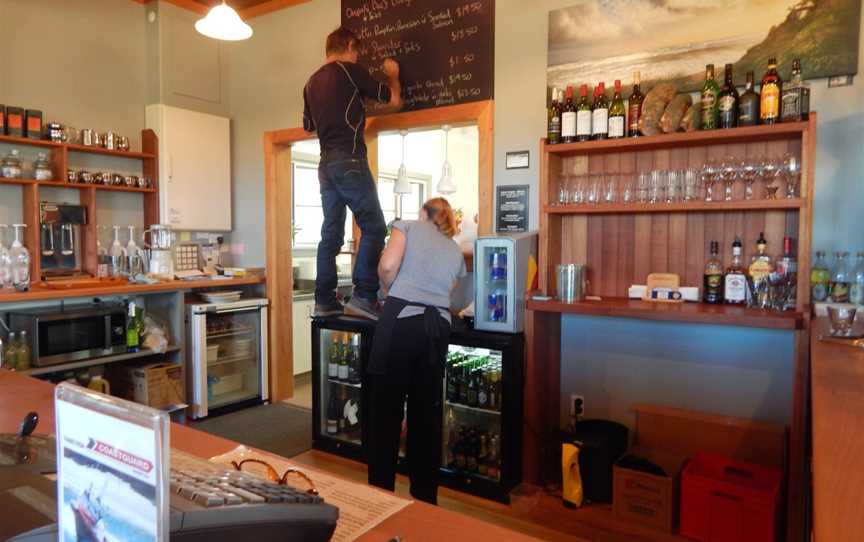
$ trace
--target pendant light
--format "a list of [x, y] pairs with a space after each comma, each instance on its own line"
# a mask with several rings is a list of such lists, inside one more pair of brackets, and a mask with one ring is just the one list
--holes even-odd
[[452, 167], [448, 159], [448, 138], [450, 127], [448, 124], [441, 127], [445, 137], [445, 160], [442, 166], [441, 178], [440, 179], [437, 188], [438, 193], [443, 194], [451, 194], [457, 192], [457, 186], [453, 179]]
[[407, 168], [405, 164], [405, 143], [408, 131], [402, 130], [400, 134], [402, 138], [402, 159], [401, 164], [398, 170], [397, 178], [394, 187], [394, 193], [399, 194], [410, 194], [412, 191], [407, 172]]
[[241, 19], [237, 12], [226, 4], [224, 0], [222, 3], [213, 7], [204, 18], [198, 20], [195, 24], [195, 28], [200, 34], [214, 39], [226, 41], [237, 41], [249, 39], [253, 34], [252, 28]]

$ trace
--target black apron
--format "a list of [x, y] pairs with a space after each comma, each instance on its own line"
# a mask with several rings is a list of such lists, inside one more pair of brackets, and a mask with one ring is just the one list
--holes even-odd
[[439, 350], [442, 345], [446, 348], [451, 328], [450, 323], [440, 314], [439, 309], [447, 311], [447, 308], [413, 302], [392, 296], [388, 296], [379, 316], [374, 335], [369, 363], [367, 367], [367, 374], [382, 375], [387, 374], [391, 340], [399, 315], [403, 309], [410, 306], [424, 308], [424, 326], [426, 334], [425, 340], [428, 352], [426, 361], [433, 365], [443, 363], [442, 354]]

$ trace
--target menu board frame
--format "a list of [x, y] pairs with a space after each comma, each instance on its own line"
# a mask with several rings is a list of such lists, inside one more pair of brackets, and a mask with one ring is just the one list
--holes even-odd
[[497, 223], [496, 232], [501, 233], [523, 233], [528, 231], [529, 225], [529, 209], [530, 185], [525, 184], [521, 185], [500, 185], [496, 187], [496, 211]]

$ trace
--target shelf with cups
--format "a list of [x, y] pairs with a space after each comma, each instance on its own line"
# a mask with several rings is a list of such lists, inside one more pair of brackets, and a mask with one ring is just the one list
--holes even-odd
[[702, 201], [663, 202], [654, 204], [646, 203], [575, 204], [551, 205], [545, 207], [544, 212], [552, 214], [611, 214], [644, 213], [697, 212], [714, 212], [731, 211], [799, 209], [806, 205], [806, 201], [799, 197], [770, 200], [755, 200], [723, 201], [708, 202]]
[[52, 180], [48, 181], [31, 179], [9, 178], [4, 178], [0, 177], [0, 184], [31, 185], [50, 187], [74, 189], [90, 189], [114, 191], [128, 192], [149, 193], [155, 192], [155, 188], [143, 188], [136, 186], [123, 186], [92, 184], [72, 183], [65, 181], [60, 181]]
[[134, 159], [149, 159], [156, 158], [155, 154], [147, 152], [142, 152], [126, 150], [109, 149], [99, 146], [91, 146], [46, 140], [4, 135], [0, 135], [0, 143], [11, 144], [25, 146], [32, 146], [53, 149], [63, 149], [73, 152], [107, 155], [118, 157]]

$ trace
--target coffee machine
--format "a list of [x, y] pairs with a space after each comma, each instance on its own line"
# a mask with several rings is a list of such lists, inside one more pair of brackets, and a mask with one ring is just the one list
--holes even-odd
[[87, 215], [85, 207], [78, 205], [44, 202], [40, 203], [40, 232], [41, 241], [39, 254], [43, 280], [74, 276], [82, 274], [81, 267], [82, 252], [81, 233], [81, 227], [87, 223]]

